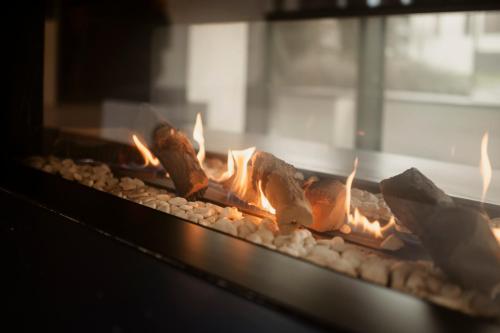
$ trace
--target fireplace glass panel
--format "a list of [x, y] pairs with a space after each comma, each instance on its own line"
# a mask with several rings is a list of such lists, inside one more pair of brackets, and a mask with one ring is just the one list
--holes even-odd
[[[112, 4], [85, 6], [70, 2], [48, 14], [46, 21], [44, 100], [44, 126], [130, 143], [132, 131], [140, 132], [148, 142], [150, 129], [143, 114], [155, 109], [177, 126], [191, 131], [197, 113], [201, 113], [206, 132], [208, 149], [222, 153], [229, 149], [258, 145], [301, 167], [347, 176], [357, 155], [367, 170], [360, 170], [359, 177], [377, 181], [406, 167], [415, 166], [429, 170], [433, 179], [453, 194], [478, 200], [482, 190], [479, 169], [481, 139], [486, 131], [489, 135], [489, 155], [495, 180], [499, 177], [500, 114], [499, 21], [499, 12], [468, 12], [421, 14], [362, 18], [332, 18], [291, 21], [243, 21], [235, 22], [177, 23], [175, 11], [159, 11], [156, 6], [138, 6], [130, 1], [116, 16]], [[500, 188], [492, 181], [487, 201], [500, 204]], [[456, 169], [455, 177], [449, 177], [448, 168]]]

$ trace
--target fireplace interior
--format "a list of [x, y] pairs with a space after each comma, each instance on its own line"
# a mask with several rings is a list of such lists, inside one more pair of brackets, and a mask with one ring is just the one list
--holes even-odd
[[194, 2], [129, 0], [121, 2], [53, 1], [28, 9], [14, 4], [12, 20], [20, 25], [12, 57], [12, 92], [3, 135], [10, 144], [3, 153], [0, 193], [5, 206], [3, 232], [12, 254], [13, 307], [24, 329], [53, 327], [59, 330], [209, 330], [372, 331], [497, 331], [500, 327], [500, 122], [500, 6], [494, 1], [400, 1], [318, 1]]

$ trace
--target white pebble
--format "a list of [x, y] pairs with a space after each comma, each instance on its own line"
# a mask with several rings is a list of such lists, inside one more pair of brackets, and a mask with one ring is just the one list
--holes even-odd
[[137, 178], [135, 178], [131, 181], [137, 186], [135, 187], [144, 187], [145, 185], [143, 181]]
[[342, 258], [338, 259], [340, 260], [336, 260], [329, 263], [329, 267], [339, 272], [344, 273], [350, 276], [355, 277], [357, 275], [355, 267], [348, 261]]
[[212, 216], [215, 214], [215, 210], [213, 208], [207, 207], [201, 207], [197, 208], [194, 208], [193, 211], [194, 213], [202, 215], [202, 216], [207, 218]]
[[242, 214], [237, 208], [233, 207], [225, 207], [220, 214], [221, 214], [221, 217], [223, 217], [235, 220], [236, 219], [240, 219], [242, 218]]
[[310, 236], [306, 238], [305, 238], [304, 242], [304, 246], [307, 247], [311, 247], [315, 246], [317, 242], [316, 241], [315, 239], [312, 235]]
[[254, 233], [257, 229], [258, 228], [256, 224], [250, 220], [247, 220], [246, 218], [240, 221], [243, 221], [239, 224], [238, 229], [238, 235], [243, 238], [245, 238], [252, 233]]
[[230, 220], [226, 218], [219, 218], [212, 226], [212, 227], [223, 232], [236, 236], [237, 234], [237, 230], [236, 228]]
[[274, 234], [268, 229], [259, 227], [259, 228], [256, 233], [261, 237], [263, 243], [270, 244], [273, 242], [274, 238]]
[[364, 255], [358, 250], [353, 248], [352, 248], [345, 250], [342, 254], [342, 258], [352, 264], [352, 266], [356, 268], [359, 267], [364, 259]]
[[262, 240], [260, 236], [256, 233], [252, 233], [246, 237], [246, 239], [254, 243], [261, 244], [262, 242]]
[[409, 274], [411, 273], [412, 269], [412, 265], [406, 262], [398, 262], [394, 264], [393, 264], [391, 268], [391, 287], [398, 290], [404, 290], [406, 285], [406, 281]]
[[177, 210], [179, 211], [172, 212], [172, 214], [178, 217], [183, 219], [187, 219], [187, 215], [184, 211], [180, 210]]
[[338, 236], [336, 236], [332, 238], [330, 242], [330, 247], [334, 250], [338, 252], [342, 252], [346, 249], [346, 245], [343, 238]]
[[279, 248], [279, 251], [286, 253], [292, 256], [298, 257], [299, 255], [299, 251], [295, 248], [289, 246], [286, 246]]
[[174, 197], [169, 200], [168, 203], [172, 205], [177, 206], [185, 205], [187, 202], [188, 201], [184, 198], [180, 197]]
[[157, 209], [166, 213], [170, 213], [170, 205], [167, 203], [163, 201], [162, 201], [157, 205]]
[[330, 264], [332, 262], [339, 259], [340, 255], [336, 252], [332, 250], [328, 247], [323, 245], [319, 245], [312, 247], [311, 251], [310, 251], [308, 256], [311, 260], [321, 264], [324, 265]]
[[217, 213], [222, 213], [224, 208], [219, 206], [212, 203], [204, 203], [200, 201], [197, 202], [199, 207], [207, 205], [206, 206], [213, 208]]
[[145, 204], [149, 202], [153, 202], [154, 201], [155, 203], [156, 199], [153, 197], [143, 197], [141, 200], [142, 203]]
[[418, 293], [424, 290], [425, 288], [425, 283], [423, 273], [417, 270], [416, 270], [412, 272], [411, 272], [407, 279], [406, 284], [406, 286], [410, 291], [414, 293]]
[[306, 229], [296, 229], [298, 230], [294, 230], [292, 234], [292, 243], [303, 243], [306, 238], [311, 237], [312, 237], [312, 235], [310, 231]]
[[272, 232], [275, 233], [278, 231], [278, 227], [276, 223], [272, 220], [267, 218], [263, 218], [265, 219], [262, 219], [259, 227], [264, 227], [268, 229]]
[[171, 196], [167, 194], [158, 194], [156, 197], [158, 200], [167, 201], [171, 199]]
[[361, 277], [365, 280], [382, 285], [387, 285], [389, 278], [389, 270], [387, 264], [385, 264], [383, 260], [379, 259], [372, 258], [372, 259], [366, 261], [362, 263], [359, 269]]
[[144, 205], [151, 208], [156, 209], [157, 206], [155, 202], [154, 201], [150, 201], [148, 202], [144, 202], [143, 205]]
[[291, 236], [289, 235], [279, 235], [274, 239], [274, 243], [278, 248], [286, 245], [287, 244], [291, 243]]
[[135, 189], [137, 186], [135, 184], [128, 182], [121, 182], [120, 185], [121, 188], [126, 191]]

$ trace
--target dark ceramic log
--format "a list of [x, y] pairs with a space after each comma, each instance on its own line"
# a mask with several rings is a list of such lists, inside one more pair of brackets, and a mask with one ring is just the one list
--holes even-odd
[[416, 169], [412, 168], [399, 175], [382, 181], [380, 187], [385, 200], [399, 221], [419, 237], [423, 245], [435, 262], [448, 276], [466, 287], [480, 290], [489, 294], [500, 282], [500, 248], [489, 226], [488, 217], [480, 211], [456, 205], [452, 198], [447, 195], [432, 182]]

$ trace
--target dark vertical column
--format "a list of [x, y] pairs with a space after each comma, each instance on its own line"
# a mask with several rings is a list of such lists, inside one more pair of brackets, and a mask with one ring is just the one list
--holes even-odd
[[361, 19], [360, 44], [359, 50], [358, 83], [357, 114], [357, 126], [356, 147], [361, 149], [380, 150], [381, 146], [383, 111], [384, 81], [384, 69], [385, 59], [384, 55], [385, 43], [385, 18], [381, 17], [370, 17]]
[[264, 22], [253, 22], [249, 24], [248, 49], [247, 84], [246, 97], [246, 118], [245, 129], [247, 132], [262, 133], [266, 133], [268, 128], [269, 104], [269, 72], [268, 68], [269, 64], [269, 39], [270, 27], [268, 23]]
[[33, 153], [39, 150], [41, 146], [41, 138], [43, 122], [43, 49], [44, 27], [44, 1], [27, 2], [23, 1], [10, 1], [6, 6], [4, 18], [4, 33], [6, 37], [3, 54], [6, 56], [3, 81], [7, 88], [6, 102], [2, 114], [1, 131], [2, 143], [2, 157], [6, 158]]

